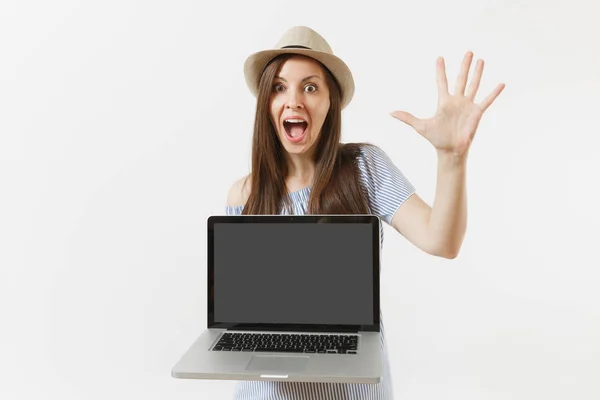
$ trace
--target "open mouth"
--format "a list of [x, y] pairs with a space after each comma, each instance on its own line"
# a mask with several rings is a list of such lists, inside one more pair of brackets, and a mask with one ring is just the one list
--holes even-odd
[[308, 124], [307, 122], [301, 119], [285, 119], [283, 124], [287, 139], [292, 142], [298, 142], [302, 140], [306, 136]]

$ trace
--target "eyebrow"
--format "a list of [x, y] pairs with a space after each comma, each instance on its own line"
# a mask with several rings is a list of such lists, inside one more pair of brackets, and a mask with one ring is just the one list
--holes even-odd
[[[316, 75], [313, 75], [306, 77], [303, 79], [302, 78], [302, 82], [304, 82], [313, 78], [321, 79], [321, 77]], [[287, 80], [279, 76], [275, 76], [275, 79], [279, 79], [285, 82], [287, 82]]]

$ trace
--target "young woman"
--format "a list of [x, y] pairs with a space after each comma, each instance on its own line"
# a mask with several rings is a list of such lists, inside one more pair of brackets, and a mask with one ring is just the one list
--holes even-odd
[[[459, 252], [466, 229], [466, 191], [465, 182], [467, 154], [482, 115], [504, 88], [503, 84], [498, 85], [486, 99], [477, 104], [475, 100], [483, 69], [483, 61], [479, 60], [467, 92], [466, 85], [473, 54], [466, 53], [453, 94], [449, 94], [443, 57], [437, 60], [438, 110], [431, 119], [419, 119], [405, 111], [396, 111], [391, 115], [412, 127], [435, 147], [438, 157], [437, 188], [432, 208], [416, 194], [413, 186], [382, 149], [367, 143], [341, 143], [341, 113], [353, 96], [354, 84], [351, 72], [344, 62], [333, 54], [327, 42], [314, 30], [302, 26], [289, 29], [273, 49], [258, 52], [250, 56], [245, 63], [246, 82], [257, 100], [252, 150], [252, 169], [248, 175], [235, 182], [229, 191], [226, 214], [375, 214], [421, 250], [436, 256], [454, 258]], [[279, 399], [296, 398], [325, 399], [384, 399], [393, 398], [384, 336], [382, 331], [383, 371], [382, 383], [375, 385], [272, 382], [242, 382], [237, 386], [236, 397], [242, 399]], [[299, 251], [310, 251], [298, 243]]]

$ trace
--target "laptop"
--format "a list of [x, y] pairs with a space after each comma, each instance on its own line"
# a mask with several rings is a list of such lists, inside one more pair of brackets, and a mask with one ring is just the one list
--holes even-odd
[[174, 366], [171, 372], [173, 378], [192, 379], [239, 380], [307, 382], [356, 383], [376, 384], [381, 381], [380, 284], [380, 219], [373, 215], [239, 215], [235, 216], [210, 216], [207, 220], [208, 264], [207, 311], [207, 327]]

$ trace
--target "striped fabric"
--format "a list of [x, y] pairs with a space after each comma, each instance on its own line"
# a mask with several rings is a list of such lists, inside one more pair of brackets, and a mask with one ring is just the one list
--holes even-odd
[[[339, 384], [317, 383], [274, 382], [260, 381], [240, 381], [236, 386], [234, 398], [240, 400], [250, 400], [267, 399], [278, 400], [363, 399], [367, 400], [392, 399], [393, 395], [392, 385], [382, 315], [381, 319], [382, 379], [379, 384]], [[382, 221], [391, 224], [392, 217], [401, 204], [416, 190], [382, 149], [373, 145], [361, 146], [361, 153], [358, 159], [358, 164], [361, 175], [361, 183], [368, 199], [371, 213], [380, 217]], [[307, 207], [311, 188], [307, 187], [289, 194], [295, 215], [303, 215], [307, 213]], [[235, 207], [226, 206], [226, 215], [240, 215], [244, 206], [240, 205]], [[383, 226], [381, 226], [381, 247], [383, 247]], [[287, 214], [286, 210], [282, 210], [282, 214]]]

